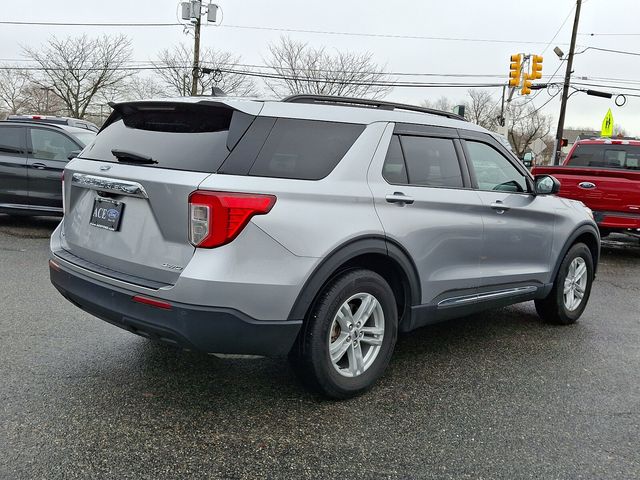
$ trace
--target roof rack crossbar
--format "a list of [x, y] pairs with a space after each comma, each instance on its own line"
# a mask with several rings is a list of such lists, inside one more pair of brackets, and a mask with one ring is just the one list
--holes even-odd
[[385, 110], [402, 110], [437, 115], [459, 120], [467, 121], [465, 118], [457, 114], [430, 108], [380, 100], [374, 100], [358, 98], [323, 95], [303, 94], [298, 94], [289, 96], [283, 99], [282, 102], [293, 103], [310, 103], [323, 104], [346, 105], [374, 108]]

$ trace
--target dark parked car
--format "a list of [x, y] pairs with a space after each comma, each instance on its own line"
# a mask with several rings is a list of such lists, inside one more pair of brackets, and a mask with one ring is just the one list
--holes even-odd
[[95, 132], [81, 128], [43, 123], [19, 121], [0, 121], [0, 212], [12, 214], [51, 215], [61, 215], [63, 211], [61, 183], [63, 169], [70, 158], [76, 155], [96, 136]]

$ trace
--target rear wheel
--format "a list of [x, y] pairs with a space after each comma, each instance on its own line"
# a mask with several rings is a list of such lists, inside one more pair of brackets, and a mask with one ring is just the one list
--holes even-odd
[[593, 260], [590, 250], [585, 244], [577, 243], [568, 251], [560, 267], [550, 294], [544, 299], [535, 301], [536, 310], [541, 318], [549, 323], [564, 325], [575, 323], [581, 315], [586, 307], [590, 294], [593, 278]]
[[323, 290], [307, 318], [290, 357], [293, 366], [301, 380], [313, 390], [331, 398], [342, 399], [358, 395], [370, 388], [383, 373], [388, 365], [394, 348], [397, 336], [397, 311], [394, 294], [388, 284], [380, 275], [368, 270], [359, 269], [344, 273], [334, 280]]

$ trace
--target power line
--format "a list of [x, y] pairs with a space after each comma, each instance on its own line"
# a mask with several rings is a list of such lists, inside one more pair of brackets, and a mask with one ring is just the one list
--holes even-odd
[[[426, 77], [474, 78], [503, 78], [503, 74], [444, 73], [396, 72], [392, 72], [380, 71], [379, 73], [391, 76]], [[217, 63], [202, 61], [203, 64], [215, 67], [218, 66], [226, 66], [275, 70], [280, 69], [295, 71], [296, 69], [292, 67], [276, 67], [264, 64], [250, 64], [225, 62]], [[125, 62], [128, 64], [139, 64], [131, 69], [149, 69], [146, 67], [151, 67], [155, 69], [157, 65], [163, 68], [171, 68], [175, 66], [163, 66], [152, 60], [147, 61], [139, 60], [133, 60]], [[354, 73], [362, 73], [357, 71], [325, 69], [315, 69], [316, 72], [329, 73], [343, 73], [347, 74]], [[15, 67], [3, 65], [1, 69], [14, 69], [18, 70], [30, 68], [42, 69], [37, 63], [26, 67], [18, 66]], [[29, 62], [34, 63], [34, 61], [29, 59], [0, 59], [0, 62]], [[176, 65], [175, 68], [191, 68], [191, 66], [186, 65]]]
[[577, 35], [585, 36], [589, 36], [593, 37], [594, 36], [640, 36], [640, 33], [635, 32], [637, 33], [580, 33]]
[[[321, 78], [310, 78], [291, 75], [283, 75], [252, 71], [221, 68], [221, 72], [262, 78], [286, 80], [295, 80], [309, 82], [319, 82], [333, 84], [373, 86], [407, 88], [427, 88], [431, 87], [454, 88], [466, 88], [481, 87], [485, 88], [498, 87], [502, 87], [503, 83], [473, 83], [451, 82], [423, 82], [365, 81], [334, 80]], [[159, 70], [173, 69], [177, 67], [174, 66], [151, 66], [147, 67], [118, 67], [111, 70], [124, 71]], [[21, 70], [36, 71], [66, 71], [67, 69], [59, 68], [23, 67]], [[89, 68], [77, 69], [83, 71], [102, 71], [102, 68]], [[14, 69], [11, 67], [0, 67], [0, 70], [9, 70]], [[189, 67], [178, 67], [188, 69]]]
[[184, 26], [184, 24], [175, 22], [169, 23], [121, 23], [115, 22], [111, 23], [107, 22], [94, 22], [90, 23], [82, 22], [38, 22], [16, 21], [0, 21], [0, 24], [8, 25], [27, 26], [91, 26], [114, 27], [155, 27], [178, 26]]
[[613, 89], [623, 89], [631, 91], [640, 91], [640, 88], [636, 88], [627, 86], [623, 86], [609, 85], [593, 83], [573, 82], [571, 82], [571, 85], [585, 86], [592, 87], [606, 88]]
[[566, 23], [571, 16], [575, 8], [576, 7], [572, 7], [555, 34], [545, 47], [541, 54], [542, 55], [544, 55], [547, 50], [551, 45], [564, 27]]
[[611, 49], [596, 47], [588, 46], [581, 51], [575, 54], [582, 54], [589, 50], [593, 50], [611, 53], [621, 54], [635, 56], [640, 56], [640, 52], [627, 51], [621, 50]]
[[[423, 40], [445, 41], [487, 43], [510, 44], [515, 43], [537, 45], [544, 45], [546, 42], [527, 40], [515, 40], [482, 38], [460, 37], [430, 36], [398, 34], [385, 34], [362, 32], [350, 32], [327, 30], [299, 29], [289, 28], [257, 26], [258, 25], [238, 25], [224, 24], [217, 27], [220, 28], [243, 29], [297, 33], [303, 33], [360, 37], [406, 39]], [[183, 27], [186, 25], [179, 22], [151, 23], [107, 22], [45, 22], [9, 21], [0, 21], [0, 24], [22, 26], [80, 26], [103, 27], [159, 27], [178, 26]]]
[[361, 37], [406, 39], [448, 41], [493, 43], [508, 44], [516, 43], [538, 45], [544, 44], [545, 42], [525, 40], [490, 39], [484, 38], [454, 37], [412, 35], [400, 34], [383, 34], [360, 32], [348, 32], [325, 30], [316, 30], [268, 27], [251, 25], [251, 26], [225, 24], [221, 27], [225, 28], [250, 29], [254, 30], [275, 31], [281, 31], [295, 33], [305, 33], [331, 35], [337, 35]]

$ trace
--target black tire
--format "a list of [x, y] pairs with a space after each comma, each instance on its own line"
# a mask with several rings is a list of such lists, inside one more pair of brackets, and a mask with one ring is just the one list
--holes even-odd
[[[296, 342], [289, 356], [293, 367], [301, 381], [312, 391], [333, 399], [344, 399], [356, 396], [368, 390], [385, 371], [389, 363], [397, 338], [397, 307], [393, 292], [385, 279], [376, 273], [365, 269], [349, 270], [338, 276], [329, 283], [319, 295], [306, 319]], [[373, 295], [378, 302], [384, 315], [384, 332], [380, 349], [372, 364], [362, 373], [353, 377], [346, 377], [338, 373], [331, 360], [329, 352], [330, 332], [334, 318], [342, 305], [355, 294], [364, 293]]]
[[[558, 325], [567, 325], [575, 323], [582, 314], [588, 303], [594, 276], [593, 258], [590, 250], [584, 243], [577, 243], [570, 248], [562, 262], [558, 271], [552, 290], [546, 298], [534, 301], [537, 313], [545, 322]], [[570, 265], [578, 256], [584, 260], [587, 267], [587, 280], [585, 290], [581, 302], [578, 307], [573, 310], [569, 310], [565, 304], [564, 299], [564, 285]]]

